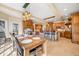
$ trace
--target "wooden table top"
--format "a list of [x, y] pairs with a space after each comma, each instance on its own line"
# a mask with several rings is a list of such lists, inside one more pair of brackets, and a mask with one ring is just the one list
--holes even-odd
[[[26, 49], [32, 49], [44, 43], [46, 40], [42, 38], [37, 40], [35, 40], [31, 38], [32, 39], [32, 43], [26, 44], [20, 43], [21, 47], [25, 48]], [[27, 40], [27, 39], [26, 38], [26, 40]]]

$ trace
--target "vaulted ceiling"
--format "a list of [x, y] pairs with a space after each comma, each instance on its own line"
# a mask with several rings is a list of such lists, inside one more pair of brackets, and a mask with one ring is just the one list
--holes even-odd
[[[44, 18], [51, 16], [57, 16], [54, 18], [49, 19], [49, 21], [54, 21], [61, 20], [60, 17], [63, 16], [65, 18], [70, 14], [74, 12], [75, 12], [79, 11], [79, 3], [30, 3], [26, 9], [26, 10], [31, 12], [32, 15], [37, 17], [40, 18], [44, 23]], [[20, 12], [23, 12], [24, 11], [23, 7], [24, 3], [4, 3], [1, 5], [4, 5], [10, 8], [12, 8]], [[38, 19], [33, 19], [36, 21], [38, 21]], [[5, 10], [4, 11], [6, 14]], [[16, 14], [16, 16], [17, 16], [17, 15]]]
[[55, 3], [55, 5], [56, 7], [63, 16], [66, 16], [74, 12], [75, 12], [79, 11], [79, 3]]

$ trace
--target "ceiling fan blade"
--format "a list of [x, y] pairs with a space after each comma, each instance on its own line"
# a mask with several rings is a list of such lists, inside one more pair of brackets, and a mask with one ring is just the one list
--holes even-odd
[[55, 18], [55, 16], [51, 16], [43, 19], [46, 20], [51, 18]]
[[25, 3], [23, 6], [23, 8], [27, 8], [30, 3]]

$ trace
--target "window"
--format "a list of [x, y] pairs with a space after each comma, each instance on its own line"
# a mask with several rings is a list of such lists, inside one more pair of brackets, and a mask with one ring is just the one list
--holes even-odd
[[5, 21], [1, 21], [0, 19], [0, 32], [3, 32], [5, 28]]
[[18, 35], [18, 24], [13, 23], [13, 33], [15, 33], [15, 35]]
[[0, 19], [0, 45], [4, 43], [5, 41], [5, 21], [1, 21]]

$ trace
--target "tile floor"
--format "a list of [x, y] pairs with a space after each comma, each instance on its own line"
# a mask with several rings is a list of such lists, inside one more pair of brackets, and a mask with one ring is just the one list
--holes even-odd
[[60, 39], [58, 40], [60, 41], [49, 41], [48, 39], [47, 44], [47, 56], [79, 56], [79, 44], [76, 44], [72, 43], [70, 39], [62, 38]]
[[[76, 44], [72, 43], [70, 39], [62, 38], [60, 39], [58, 40], [60, 41], [53, 41], [47, 40], [47, 44], [44, 46], [47, 46], [46, 51], [46, 56], [79, 56], [79, 44]], [[14, 51], [8, 56], [16, 56], [16, 51]], [[13, 48], [12, 47], [7, 51], [11, 52], [9, 51]], [[4, 56], [7, 54], [5, 53], [6, 54], [2, 56]]]

